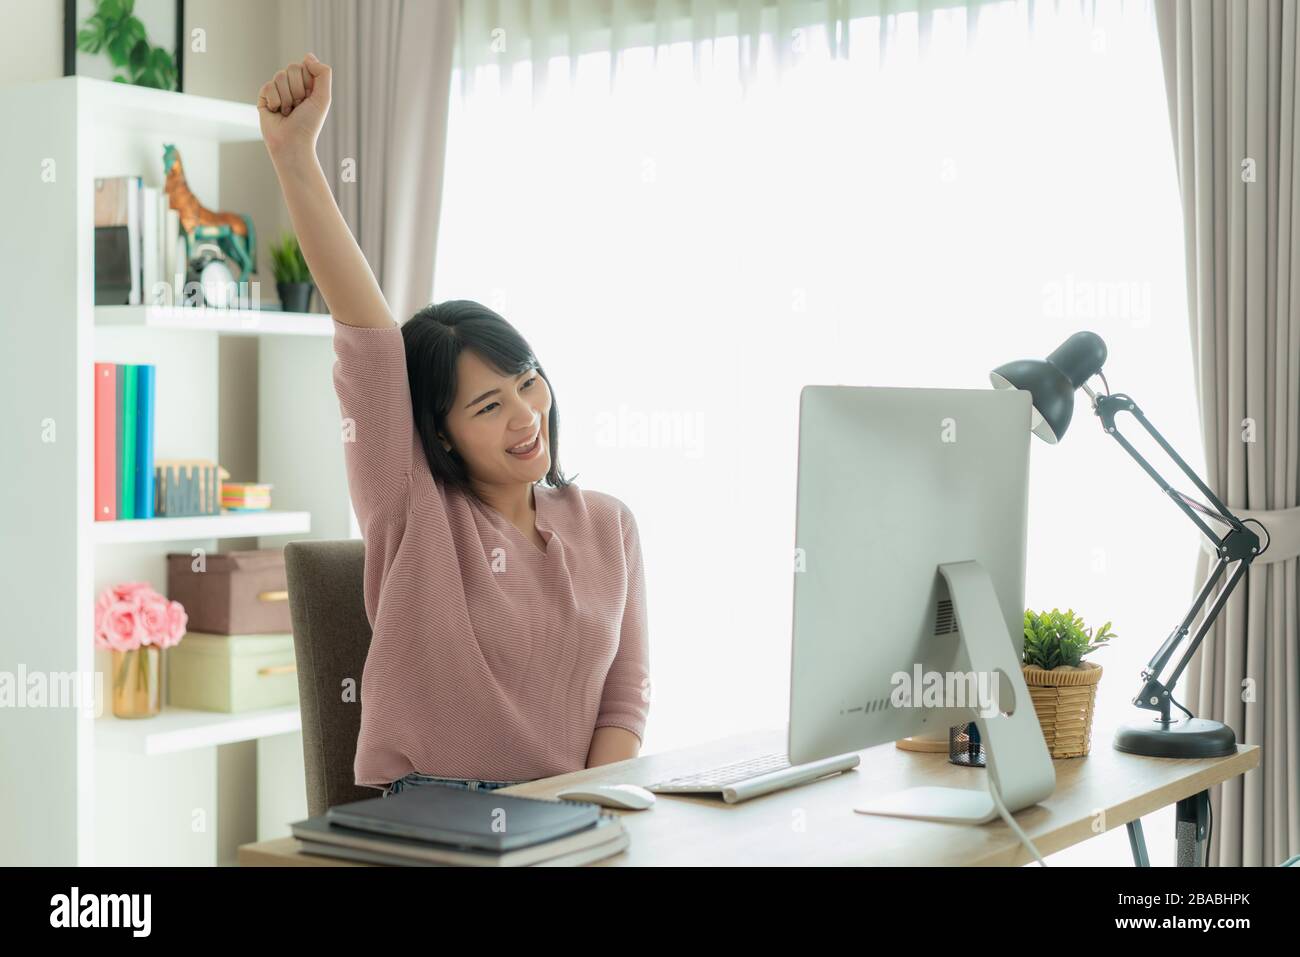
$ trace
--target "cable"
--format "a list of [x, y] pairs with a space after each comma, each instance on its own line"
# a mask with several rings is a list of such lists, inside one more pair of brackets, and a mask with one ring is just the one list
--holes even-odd
[[1111, 394], [1110, 388], [1107, 380], [1103, 373], [1098, 369], [1097, 374], [1102, 380], [1106, 390], [1106, 394], [1109, 395]]
[[1041, 866], [1046, 867], [1047, 865], [1033, 843], [1015, 821], [1005, 806], [999, 794], [991, 771], [986, 771], [986, 777], [990, 794], [1001, 817]]
[[1211, 844], [1213, 829], [1213, 812], [1212, 801], [1207, 798], [1206, 804], [1208, 816], [1207, 835], [1205, 845], [1205, 862], [1208, 864], [1210, 858]]
[[1173, 696], [1172, 692], [1170, 692], [1169, 697], [1171, 702], [1186, 714], [1188, 719], [1194, 720], [1194, 715]]

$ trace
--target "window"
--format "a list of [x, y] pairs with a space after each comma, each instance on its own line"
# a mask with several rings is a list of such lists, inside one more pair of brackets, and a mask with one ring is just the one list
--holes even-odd
[[[555, 386], [563, 436], [561, 465], [582, 485], [622, 497], [638, 516], [646, 559], [655, 696], [646, 746], [658, 750], [787, 720], [798, 392], [805, 383], [988, 388], [987, 370], [1012, 358], [1044, 355], [1077, 329], [1090, 328], [1107, 339], [1111, 388], [1129, 393], [1198, 471], [1201, 453], [1188, 335], [1181, 213], [1158, 47], [1149, 3], [1032, 5], [1022, 1], [982, 7], [975, 23], [964, 8], [938, 12], [924, 44], [916, 14], [874, 18], [851, 21], [848, 58], [832, 58], [826, 32], [812, 27], [783, 73], [768, 42], [748, 91], [740, 83], [736, 40], [716, 38], [698, 74], [691, 44], [624, 49], [612, 91], [608, 53], [551, 59], [546, 95], [534, 106], [528, 64], [515, 65], [508, 85], [497, 66], [480, 67], [468, 94], [455, 77], [437, 275], [437, 299], [475, 298], [496, 308], [528, 337]], [[1125, 718], [1139, 670], [1191, 601], [1196, 532], [1095, 422], [1084, 398], [1065, 443], [1033, 446], [1027, 603], [1034, 607], [1072, 606], [1092, 624], [1111, 619], [1120, 637], [1104, 652], [1098, 715]], [[1109, 729], [1099, 717], [1092, 747], [1109, 748]], [[1153, 857], [1161, 853], [1155, 827], [1148, 827]]]

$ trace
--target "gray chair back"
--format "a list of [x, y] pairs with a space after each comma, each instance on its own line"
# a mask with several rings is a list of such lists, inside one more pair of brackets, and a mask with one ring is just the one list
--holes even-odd
[[[372, 633], [363, 603], [364, 545], [360, 539], [342, 540], [303, 540], [287, 543], [284, 552], [299, 690], [309, 816], [318, 816], [334, 805], [381, 796], [375, 788], [356, 786], [354, 775], [355, 752], [360, 726], [360, 683]], [[344, 695], [348, 688], [353, 690], [346, 701]]]

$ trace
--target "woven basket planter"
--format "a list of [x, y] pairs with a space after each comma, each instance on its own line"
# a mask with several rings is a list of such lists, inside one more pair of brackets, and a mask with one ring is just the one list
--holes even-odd
[[1078, 670], [1047, 670], [1034, 666], [1022, 665], [1022, 671], [1050, 753], [1053, 758], [1081, 757], [1088, 754], [1097, 687], [1103, 669], [1093, 662], [1084, 662]]

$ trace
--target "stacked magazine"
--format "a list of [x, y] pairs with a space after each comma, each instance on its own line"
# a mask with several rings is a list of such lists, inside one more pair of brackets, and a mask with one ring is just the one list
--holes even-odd
[[438, 784], [409, 787], [389, 797], [380, 797], [331, 807], [326, 814], [291, 824], [292, 835], [302, 842], [302, 852], [371, 863], [407, 866], [569, 866], [594, 862], [622, 852], [630, 842], [618, 816], [603, 812], [597, 804], [564, 800], [548, 800]]

